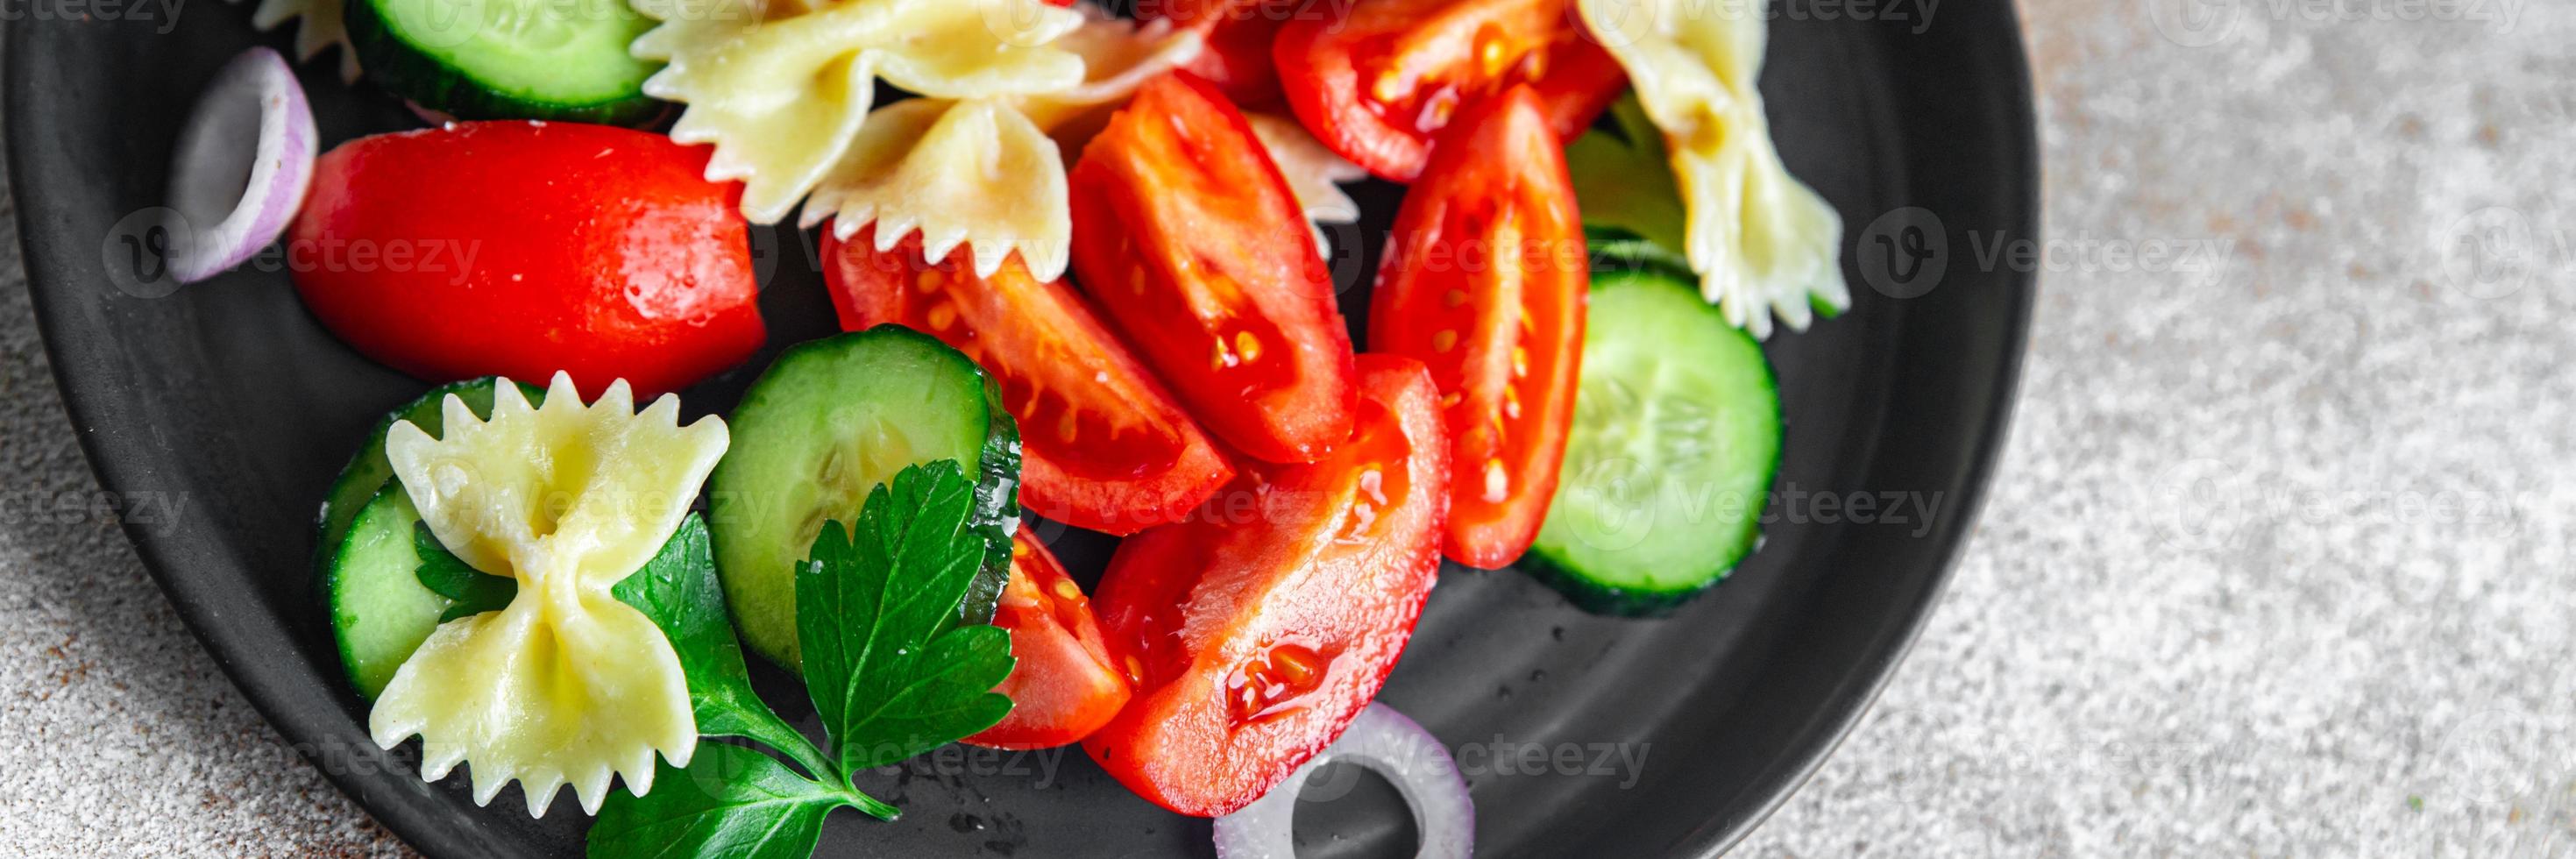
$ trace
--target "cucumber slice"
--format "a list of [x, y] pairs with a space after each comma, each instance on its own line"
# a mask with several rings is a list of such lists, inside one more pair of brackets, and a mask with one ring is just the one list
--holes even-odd
[[[317, 518], [316, 565], [325, 575], [356, 517], [394, 477], [384, 451], [385, 439], [395, 422], [409, 420], [434, 437], [443, 434], [443, 401], [450, 394], [460, 397], [476, 415], [489, 418], [495, 376], [440, 385], [382, 418], [355, 457], [340, 472], [325, 497]], [[532, 403], [542, 403], [544, 390], [522, 383], [518, 385]]]
[[1666, 273], [1689, 280], [1694, 277], [1687, 261], [1680, 253], [1621, 229], [1588, 226], [1585, 231], [1592, 268], [1596, 271], [1659, 268]]
[[661, 103], [644, 94], [642, 83], [662, 65], [630, 56], [629, 43], [655, 23], [630, 9], [623, 0], [362, 0], [347, 5], [348, 35], [368, 75], [386, 89], [423, 107], [463, 119], [540, 119], [618, 124], [639, 122], [660, 115]]
[[793, 576], [826, 521], [854, 522], [870, 490], [909, 465], [954, 459], [978, 480], [975, 522], [990, 542], [985, 569], [960, 609], [963, 622], [988, 623], [1008, 573], [1011, 534], [1018, 519], [1019, 439], [994, 381], [967, 357], [929, 336], [887, 324], [790, 347], [751, 387], [729, 420], [733, 444], [710, 478], [710, 518], [718, 573], [743, 638], [755, 652], [791, 670], [800, 667]]
[[455, 602], [421, 585], [415, 572], [422, 562], [415, 549], [414, 529], [420, 518], [406, 491], [398, 485], [385, 487], [356, 513], [324, 576], [332, 628], [347, 678], [362, 696], [372, 701], [392, 679], [397, 669], [425, 641]]
[[1781, 455], [1782, 421], [1774, 379], [1756, 341], [1727, 322], [1687, 281], [1655, 269], [1594, 274], [1580, 385], [1560, 483], [1532, 552], [1532, 571], [1588, 610], [1619, 615], [1667, 612], [1724, 577], [1760, 540], [1760, 517]]
[[[424, 526], [405, 489], [390, 485], [362, 510], [334, 562], [327, 583], [333, 632], [350, 682], [369, 701], [379, 696], [400, 668], [441, 623], [473, 613], [504, 608], [517, 596], [517, 580], [474, 571], [439, 545]], [[685, 633], [670, 626], [674, 600], [689, 601], [687, 575], [707, 575], [712, 566], [704, 522], [694, 514], [685, 519], [646, 566], [612, 586], [612, 596], [661, 623], [678, 648]], [[463, 600], [444, 595], [430, 587], [434, 568], [444, 565], [477, 578]], [[684, 664], [692, 658], [682, 650]]]

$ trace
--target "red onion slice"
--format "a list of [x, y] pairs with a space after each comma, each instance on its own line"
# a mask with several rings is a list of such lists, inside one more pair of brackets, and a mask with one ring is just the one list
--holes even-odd
[[1446, 748], [1425, 729], [1386, 705], [1374, 703], [1356, 717], [1342, 737], [1254, 803], [1214, 821], [1214, 844], [1219, 859], [1295, 859], [1293, 828], [1297, 799], [1309, 777], [1328, 762], [1342, 761], [1379, 773], [1403, 795], [1411, 810], [1420, 840], [1419, 859], [1468, 859], [1472, 855], [1475, 815], [1467, 787]]
[[317, 150], [315, 122], [305, 94], [287, 62], [271, 48], [255, 47], [241, 53], [219, 70], [200, 96], [180, 134], [170, 173], [169, 202], [191, 229], [179, 231], [170, 271], [182, 283], [197, 282], [239, 264], [284, 232], [302, 202], [313, 173]]

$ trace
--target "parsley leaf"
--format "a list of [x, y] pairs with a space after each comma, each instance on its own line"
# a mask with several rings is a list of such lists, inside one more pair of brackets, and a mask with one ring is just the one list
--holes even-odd
[[445, 549], [425, 522], [415, 522], [413, 539], [415, 551], [421, 562], [415, 573], [420, 585], [456, 603], [440, 616], [441, 623], [507, 607], [517, 592], [517, 583], [514, 577], [488, 574], [475, 569]]
[[845, 774], [907, 759], [995, 725], [1010, 711], [1010, 699], [992, 691], [1012, 670], [1008, 633], [993, 626], [956, 624], [956, 609], [984, 562], [985, 537], [970, 526], [975, 494], [955, 461], [910, 467], [871, 491], [854, 528], [826, 525], [796, 577], [799, 636], [806, 682]]
[[707, 526], [697, 514], [689, 515], [648, 565], [616, 583], [611, 592], [619, 601], [639, 610], [658, 626], [672, 646], [685, 676], [700, 734], [751, 738], [785, 753], [812, 773], [826, 772], [824, 758], [805, 737], [762, 703], [753, 687], [717, 579]]
[[724, 609], [702, 521], [692, 515], [648, 567], [621, 581], [614, 593], [655, 620], [679, 654], [702, 733], [750, 738], [784, 753], [805, 769], [804, 775], [752, 747], [701, 740], [686, 769], [659, 762], [652, 792], [642, 797], [622, 791], [610, 796], [586, 839], [591, 857], [727, 856], [754, 859], [799, 859], [811, 855], [829, 811], [844, 806], [891, 821], [900, 811], [855, 789], [852, 773], [897, 762], [988, 728], [1010, 711], [1010, 699], [992, 691], [1013, 667], [1006, 630], [960, 621], [958, 606], [986, 561], [987, 535], [970, 525], [975, 493], [956, 461], [909, 467], [869, 495], [853, 528], [827, 524], [796, 576], [799, 631], [805, 678], [837, 754], [826, 757], [761, 702], [752, 688]]
[[1679, 251], [1685, 247], [1686, 211], [1675, 181], [1663, 138], [1632, 92], [1614, 104], [1609, 113], [1611, 128], [1594, 128], [1566, 146], [1566, 162], [1586, 232], [1595, 238], [1621, 235], [1645, 242], [1644, 250], [1662, 252], [1657, 262], [1680, 259]]
[[684, 857], [722, 856], [743, 859], [806, 859], [815, 849], [824, 817], [846, 800], [837, 790], [798, 775], [779, 762], [753, 749], [716, 742], [700, 741], [687, 770], [672, 767], [667, 761], [659, 761], [652, 791], [641, 798], [620, 790], [604, 806], [586, 839], [588, 856]]

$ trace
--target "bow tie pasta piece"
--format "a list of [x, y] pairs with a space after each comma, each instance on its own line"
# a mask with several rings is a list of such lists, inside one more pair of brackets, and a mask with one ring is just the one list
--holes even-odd
[[668, 66], [645, 82], [646, 94], [688, 105], [669, 135], [681, 143], [712, 143], [716, 146], [705, 175], [710, 181], [744, 180], [743, 213], [758, 223], [776, 223], [849, 151], [872, 105], [876, 77], [921, 95], [949, 99], [985, 98], [1065, 89], [1083, 81], [1083, 59], [1048, 43], [1083, 25], [1083, 14], [1035, 0], [815, 0], [806, 4], [721, 0], [713, 9], [681, 0], [633, 0], [637, 12], [664, 22], [635, 40], [633, 51], [639, 58], [663, 60]]
[[960, 243], [970, 247], [978, 277], [991, 277], [1013, 251], [1041, 281], [1061, 277], [1069, 262], [1070, 221], [1065, 168], [1056, 132], [1086, 126], [1092, 129], [1144, 81], [1193, 58], [1203, 44], [1198, 33], [1159, 22], [1142, 26], [1085, 6], [1085, 24], [1049, 45], [1081, 58], [1085, 72], [1079, 84], [1044, 94], [958, 100], [919, 98], [886, 106], [871, 113], [839, 161], [814, 190], [801, 215], [807, 227], [832, 218], [836, 237], [846, 240], [872, 223], [877, 251], [889, 251], [918, 230], [926, 259], [945, 259]]
[[348, 37], [344, 22], [342, 0], [261, 0], [252, 15], [253, 26], [264, 33], [291, 19], [300, 19], [294, 50], [297, 61], [309, 60], [327, 47], [339, 47], [340, 71], [344, 82], [355, 82], [361, 73], [355, 51]]
[[386, 455], [427, 526], [446, 547], [477, 571], [517, 578], [518, 592], [507, 608], [442, 623], [398, 671], [370, 712], [370, 735], [387, 749], [416, 734], [423, 738], [423, 779], [441, 779], [459, 762], [470, 763], [476, 802], [487, 803], [511, 780], [521, 781], [531, 816], [541, 815], [559, 788], [569, 782], [585, 810], [595, 814], [617, 775], [639, 796], [651, 790], [655, 753], [685, 766], [698, 736], [680, 663], [669, 641], [649, 618], [614, 598], [611, 586], [646, 564], [675, 530], [729, 441], [726, 426], [714, 417], [681, 428], [676, 397], [666, 395], [637, 415], [626, 382], [614, 383], [596, 403], [584, 407], [568, 375], [557, 374], [542, 407], [533, 407], [507, 379], [498, 382], [489, 421], [480, 420], [455, 396], [444, 403], [444, 439], [434, 439], [408, 421], [394, 426], [387, 436]]
[[[1020, 110], [1074, 152], [1106, 123], [1107, 115], [1126, 102], [1143, 83], [1194, 59], [1204, 50], [1204, 36], [1198, 29], [1176, 27], [1168, 18], [1145, 23], [1119, 17], [1088, 1], [1075, 7], [1085, 21], [1052, 45], [1082, 57], [1086, 74], [1076, 86], [1018, 98]], [[1078, 139], [1064, 139], [1068, 132], [1079, 133]]]
[[1762, 14], [1713, 14], [1687, 0], [1577, 0], [1584, 22], [1627, 71], [1647, 114], [1664, 135], [1687, 214], [1685, 255], [1702, 280], [1703, 296], [1719, 305], [1726, 320], [1760, 338], [1770, 334], [1774, 315], [1792, 330], [1805, 330], [1819, 304], [1839, 311], [1850, 303], [1838, 261], [1841, 218], [1819, 195], [1787, 173], [1770, 136], [1756, 82], [1768, 36]]
[[970, 245], [978, 277], [991, 277], [1012, 251], [1042, 280], [1060, 276], [1069, 261], [1069, 224], [1066, 175], [1054, 141], [1013, 107], [986, 98], [959, 102], [913, 98], [875, 111], [835, 172], [819, 186], [804, 212], [808, 220], [835, 215], [835, 235], [845, 240], [862, 227], [874, 222], [876, 250], [888, 252], [916, 230], [921, 233], [925, 259], [944, 259], [960, 244]]
[[1276, 115], [1246, 112], [1245, 119], [1287, 181], [1290, 189], [1308, 220], [1319, 253], [1329, 258], [1331, 245], [1320, 225], [1357, 223], [1360, 215], [1359, 205], [1340, 188], [1340, 183], [1357, 181], [1366, 177], [1366, 170], [1332, 152], [1293, 119]]

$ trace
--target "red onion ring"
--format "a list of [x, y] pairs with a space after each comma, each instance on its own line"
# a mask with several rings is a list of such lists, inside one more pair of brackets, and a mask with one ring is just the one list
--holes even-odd
[[199, 281], [236, 266], [283, 233], [300, 206], [314, 172], [318, 137], [309, 103], [289, 64], [273, 49], [255, 46], [223, 65], [203, 91], [181, 131], [171, 167], [168, 200], [190, 228], [180, 231], [169, 270], [182, 284]]
[[1214, 822], [1214, 844], [1219, 859], [1296, 859], [1293, 838], [1295, 807], [1307, 778], [1327, 763], [1339, 760], [1377, 772], [1401, 792], [1411, 810], [1420, 840], [1419, 859], [1470, 859], [1473, 849], [1475, 814], [1467, 786], [1449, 754], [1434, 735], [1383, 703], [1374, 703], [1355, 718], [1341, 738], [1255, 802]]

